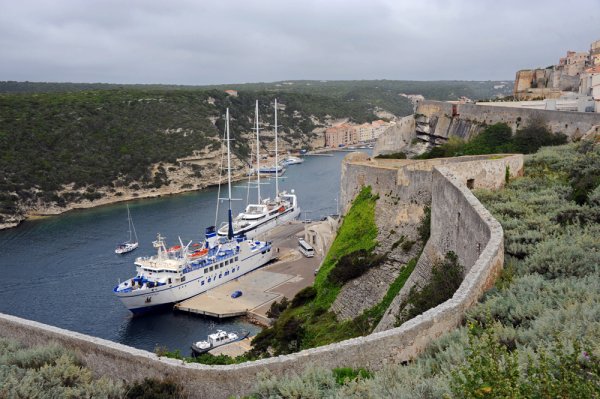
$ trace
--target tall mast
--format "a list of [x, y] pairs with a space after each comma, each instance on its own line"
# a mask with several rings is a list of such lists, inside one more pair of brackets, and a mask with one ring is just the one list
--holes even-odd
[[231, 205], [232, 198], [231, 195], [231, 168], [230, 145], [230, 141], [229, 118], [229, 110], [227, 107], [226, 114], [226, 135], [227, 147], [228, 183], [228, 202], [229, 206], [228, 211], [228, 225], [229, 223], [228, 232], [228, 238], [231, 239], [233, 238], [232, 212]]
[[277, 111], [277, 99], [275, 99], [275, 108], [274, 112], [275, 118], [275, 188], [276, 186], [275, 198], [277, 199], [279, 195], [278, 180], [278, 169], [279, 165], [278, 158], [278, 132]]
[[256, 145], [257, 167], [257, 183], [258, 201], [259, 205], [261, 203], [260, 184], [260, 165], [259, 136], [259, 132], [258, 109], [258, 100], [256, 100], [255, 114], [256, 132]]

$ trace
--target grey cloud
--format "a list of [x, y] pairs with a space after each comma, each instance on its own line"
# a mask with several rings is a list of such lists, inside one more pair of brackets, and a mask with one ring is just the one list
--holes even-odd
[[600, 39], [600, 2], [584, 0], [574, 4], [562, 1], [482, 1], [435, 0], [415, 2], [386, 0], [228, 1], [89, 0], [21, 1], [0, 0], [0, 80], [60, 81], [199, 84], [297, 79], [372, 79], [376, 78], [433, 80], [438, 79], [511, 79], [517, 69], [553, 64], [568, 50], [587, 50], [591, 41]]

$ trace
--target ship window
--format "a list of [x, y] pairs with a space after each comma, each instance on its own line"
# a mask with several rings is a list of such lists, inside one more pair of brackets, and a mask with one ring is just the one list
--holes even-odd
[[212, 271], [213, 271], [213, 266], [211, 266], [209, 270]]
[[208, 269], [204, 269], [204, 274], [207, 274], [208, 273]]
[[223, 263], [226, 265], [230, 264], [229, 263], [229, 260], [227, 260]]
[[209, 282], [211, 282], [211, 278], [209, 276], [208, 281]]
[[226, 271], [224, 275], [226, 276], [229, 275], [229, 271]]
[[238, 266], [237, 266], [237, 267], [238, 272], [240, 267]]
[[219, 274], [219, 278], [222, 278], [222, 274]]
[[169, 285], [170, 284], [172, 283], [172, 279], [170, 277], [168, 280]]
[[206, 283], [203, 281], [201, 281], [201, 285], [204, 285]]
[[235, 259], [236, 263], [238, 261], [238, 257], [236, 255]]
[[184, 275], [181, 279], [181, 282], [183, 282], [187, 279], [186, 278]]

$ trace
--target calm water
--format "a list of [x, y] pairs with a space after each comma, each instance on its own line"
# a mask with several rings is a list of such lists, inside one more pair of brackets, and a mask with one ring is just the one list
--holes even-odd
[[[254, 332], [259, 329], [238, 319], [225, 321], [169, 311], [134, 318], [111, 292], [118, 279], [130, 278], [135, 272], [134, 257], [155, 253], [151, 243], [158, 232], [167, 238], [167, 243], [175, 245], [179, 235], [186, 244], [191, 239], [202, 240], [205, 226], [214, 224], [216, 206], [217, 188], [202, 191], [161, 198], [128, 202], [140, 242], [138, 250], [124, 256], [113, 254], [116, 243], [127, 238], [126, 207], [124, 203], [86, 210], [73, 211], [63, 215], [25, 223], [16, 228], [0, 232], [0, 270], [2, 277], [0, 288], [0, 312], [18, 316], [103, 338], [150, 351], [159, 345], [188, 354], [191, 341], [204, 338], [217, 327], [234, 330], [247, 329]], [[315, 219], [336, 212], [336, 200], [339, 190], [341, 160], [347, 153], [334, 153], [333, 157], [315, 156], [306, 157], [303, 164], [290, 166], [280, 184], [282, 189], [295, 189], [302, 209], [306, 211], [301, 217]], [[244, 200], [234, 202], [234, 215], [244, 207], [247, 194], [247, 183], [235, 183], [233, 196]], [[274, 183], [260, 186], [263, 197], [274, 196]], [[225, 204], [220, 204], [220, 221], [225, 220]], [[250, 199], [256, 199], [256, 189], [250, 191]]]

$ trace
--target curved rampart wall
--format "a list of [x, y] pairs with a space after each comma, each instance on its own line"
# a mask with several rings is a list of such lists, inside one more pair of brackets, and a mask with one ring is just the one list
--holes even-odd
[[[460, 176], [456, 176], [452, 169], [433, 162], [406, 164], [403, 168], [369, 165], [364, 160], [355, 164], [345, 161], [343, 185], [346, 201], [360, 187], [346, 180], [363, 175], [362, 184], [372, 183], [377, 192], [382, 192], [393, 183], [408, 193], [406, 197], [426, 197], [428, 192], [432, 192], [435, 224], [439, 216], [445, 220], [440, 226], [450, 222], [441, 208], [470, 209], [464, 212], [464, 228], [457, 232], [456, 239], [447, 241], [449, 246], [470, 240], [470, 226], [476, 225], [487, 232], [488, 241], [482, 243], [481, 251], [453, 298], [396, 328], [326, 346], [303, 351], [298, 353], [230, 366], [207, 366], [158, 357], [153, 353], [12, 316], [0, 314], [0, 336], [14, 338], [28, 345], [42, 345], [55, 341], [78, 352], [85, 364], [97, 374], [128, 381], [138, 380], [147, 377], [173, 377], [184, 387], [190, 398], [223, 398], [233, 395], [248, 394], [257, 380], [257, 375], [266, 371], [278, 375], [290, 372], [301, 372], [308, 367], [317, 366], [325, 368], [346, 367], [365, 367], [372, 370], [381, 369], [384, 365], [409, 360], [422, 351], [430, 341], [458, 326], [465, 311], [475, 303], [500, 270], [503, 262], [503, 232], [500, 226], [471, 193]], [[496, 180], [504, 179], [504, 169], [498, 166]], [[505, 162], [513, 156], [484, 162]]]

